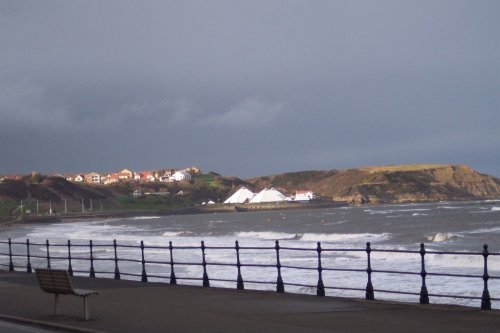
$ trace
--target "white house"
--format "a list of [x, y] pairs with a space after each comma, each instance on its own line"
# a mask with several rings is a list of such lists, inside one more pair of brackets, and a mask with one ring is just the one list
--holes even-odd
[[88, 183], [101, 183], [101, 175], [96, 173], [90, 173], [85, 176], [85, 181]]
[[297, 201], [309, 201], [313, 199], [314, 199], [314, 193], [311, 191], [296, 191], [296, 194], [294, 200]]
[[80, 174], [78, 175], [74, 178], [75, 183], [76, 182], [84, 182], [85, 180], [85, 176]]
[[177, 181], [191, 180], [192, 178], [191, 174], [187, 172], [184, 170], [179, 170], [181, 171], [176, 171], [173, 175], [169, 177], [170, 180]]

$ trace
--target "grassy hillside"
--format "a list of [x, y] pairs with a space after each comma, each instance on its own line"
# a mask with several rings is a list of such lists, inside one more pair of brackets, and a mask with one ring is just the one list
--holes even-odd
[[[49, 177], [38, 175], [36, 177], [26, 176], [19, 180], [4, 180], [0, 185], [0, 216], [17, 214], [21, 208], [22, 201], [24, 211], [47, 213], [51, 208], [53, 212], [74, 212], [127, 210], [157, 210], [174, 208], [191, 207], [204, 201], [212, 200], [216, 202], [223, 201], [229, 194], [234, 189], [244, 185], [251, 186], [240, 179], [232, 177], [223, 177], [215, 173], [209, 173], [200, 176], [189, 182], [156, 183], [150, 182], [124, 182], [112, 185], [96, 185], [70, 182], [60, 177]], [[134, 190], [138, 190], [147, 195], [137, 197], [133, 196]]]
[[464, 165], [415, 164], [412, 165], [400, 165], [367, 167], [356, 169], [296, 172], [250, 179], [248, 181], [259, 189], [266, 187], [274, 187], [286, 192], [290, 193], [296, 190], [311, 190], [319, 195], [336, 200], [348, 201], [356, 203], [381, 203], [423, 201], [454, 200], [500, 198], [500, 179], [480, 174]]
[[[383, 203], [500, 198], [500, 179], [479, 173], [464, 165], [415, 164], [411, 165], [365, 167], [357, 169], [294, 172], [243, 180], [233, 177], [225, 177], [215, 173], [203, 174], [188, 182], [156, 183], [125, 182], [113, 185], [95, 185], [69, 182], [60, 177], [46, 177], [41, 175], [27, 176], [19, 180], [6, 180], [0, 183], [0, 216], [18, 214], [22, 200], [24, 211], [47, 213], [51, 208], [53, 212], [68, 212], [130, 210], [157, 210], [173, 208], [191, 207], [205, 201], [223, 202], [227, 197], [243, 185], [257, 192], [266, 187], [274, 187], [287, 194], [292, 194], [297, 190], [310, 190], [323, 198], [356, 203]], [[147, 195], [136, 197], [132, 195], [135, 190], [139, 190]]]

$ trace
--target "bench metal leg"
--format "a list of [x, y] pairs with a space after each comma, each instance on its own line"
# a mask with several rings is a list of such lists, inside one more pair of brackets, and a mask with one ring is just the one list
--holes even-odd
[[87, 298], [86, 296], [83, 296], [84, 310], [84, 320], [88, 320], [90, 319], [90, 315], [88, 303]]
[[60, 295], [56, 293], [55, 295], [54, 293], [55, 297], [55, 303], [54, 312], [56, 316], [60, 315]]

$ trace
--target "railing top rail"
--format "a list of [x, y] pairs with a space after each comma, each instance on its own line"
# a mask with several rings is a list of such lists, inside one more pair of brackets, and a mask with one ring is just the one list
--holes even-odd
[[[441, 255], [454, 255], [477, 256], [483, 256], [484, 252], [472, 251], [446, 251], [430, 250], [426, 249], [424, 254]], [[342, 248], [328, 247], [329, 244], [322, 244], [321, 251], [324, 252], [366, 252], [366, 246], [350, 248]], [[407, 250], [397, 249], [377, 248], [372, 246], [369, 250], [373, 253], [379, 252], [384, 253], [398, 253], [421, 254], [421, 250]], [[25, 241], [0, 241], [0, 244], [25, 245], [29, 241], [29, 245], [38, 246], [46, 246], [47, 242], [37, 241], [39, 242], [27, 240]], [[305, 247], [279, 246], [279, 250], [294, 251], [317, 251], [317, 246]], [[274, 250], [276, 246], [240, 246], [237, 247], [241, 250]], [[183, 250], [200, 249], [200, 245], [176, 245], [172, 244], [173, 249]], [[235, 249], [235, 246], [215, 246], [205, 245], [205, 249], [220, 250], [228, 250]], [[144, 243], [144, 249], [171, 249], [168, 245], [164, 246]], [[116, 242], [116, 246], [122, 248], [140, 248], [141, 244], [127, 244]], [[90, 243], [77, 241], [71, 241], [71, 247], [88, 247]], [[91, 245], [94, 247], [113, 247], [115, 243], [104, 243], [99, 241]], [[66, 247], [70, 245], [66, 242], [61, 243], [55, 242], [48, 242], [49, 247]], [[488, 252], [488, 256], [500, 256], [500, 252]]]

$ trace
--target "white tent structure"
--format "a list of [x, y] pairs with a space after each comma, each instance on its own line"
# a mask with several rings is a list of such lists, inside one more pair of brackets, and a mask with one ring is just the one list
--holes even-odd
[[252, 199], [255, 195], [254, 193], [249, 190], [245, 187], [241, 187], [240, 189], [227, 199], [224, 202], [224, 204], [241, 204]]
[[281, 202], [286, 200], [286, 199], [285, 195], [284, 195], [275, 189], [273, 188], [269, 189], [265, 188], [260, 192], [253, 197], [250, 201], [250, 203], [260, 203], [277, 202]]

